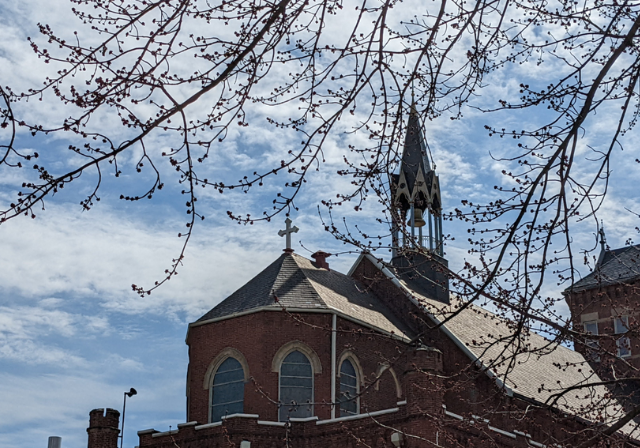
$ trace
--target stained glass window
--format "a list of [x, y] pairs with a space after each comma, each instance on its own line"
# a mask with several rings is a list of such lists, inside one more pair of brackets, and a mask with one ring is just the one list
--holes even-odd
[[214, 377], [211, 395], [211, 422], [220, 421], [223, 416], [243, 412], [244, 390], [244, 372], [240, 362], [231, 357], [225, 360], [218, 368]]
[[342, 362], [340, 369], [340, 395], [338, 399], [340, 408], [340, 417], [345, 416], [358, 414], [358, 378], [354, 366], [350, 360], [347, 359]]
[[308, 358], [302, 353], [298, 351], [294, 351], [285, 357], [280, 369], [280, 398], [279, 421], [285, 421], [292, 417], [301, 418], [313, 416], [313, 373], [311, 364]]

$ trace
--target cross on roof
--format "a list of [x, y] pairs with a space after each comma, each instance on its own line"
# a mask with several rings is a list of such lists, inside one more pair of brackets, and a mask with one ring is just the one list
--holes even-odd
[[300, 229], [296, 226], [291, 226], [292, 222], [290, 218], [288, 216], [285, 222], [286, 226], [286, 230], [280, 230], [277, 234], [282, 237], [286, 235], [286, 247], [285, 251], [292, 251], [291, 246], [291, 234], [293, 233], [297, 233]]

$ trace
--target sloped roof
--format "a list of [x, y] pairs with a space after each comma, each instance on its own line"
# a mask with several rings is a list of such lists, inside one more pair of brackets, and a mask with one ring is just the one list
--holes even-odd
[[640, 245], [636, 245], [610, 250], [605, 250], [604, 254], [595, 269], [589, 274], [575, 283], [565, 291], [589, 289], [594, 287], [603, 286], [620, 283], [626, 281], [634, 280], [640, 277]]
[[359, 321], [388, 333], [392, 333], [407, 340], [411, 337], [410, 328], [399, 319], [373, 294], [367, 291], [365, 287], [353, 279], [341, 273], [316, 267], [311, 261], [294, 253], [285, 253], [255, 277], [223, 301], [200, 318], [197, 322], [202, 322], [214, 319], [230, 318], [242, 313], [261, 310], [280, 310], [284, 309], [337, 311], [346, 317]]
[[[474, 305], [461, 306], [465, 303], [452, 295], [450, 304], [445, 304], [421, 294], [419, 283], [409, 278], [398, 278], [388, 269], [381, 270], [437, 323], [442, 323], [442, 331], [470, 356], [471, 360], [507, 389], [507, 393], [512, 393], [539, 403], [548, 404], [572, 415], [599, 423], [615, 422], [624, 415], [622, 407], [612, 398], [609, 390], [603, 385], [589, 385], [602, 381], [580, 353], [550, 341], [532, 331], [524, 332], [515, 342], [510, 338], [514, 335], [515, 323]], [[574, 386], [587, 386], [565, 394], [556, 402], [551, 402], [554, 395]], [[623, 429], [624, 433], [639, 436], [635, 424], [629, 422]], [[381, 268], [381, 264], [372, 256], [368, 259]]]
[[[515, 394], [545, 404], [550, 405], [570, 414], [597, 423], [612, 423], [623, 417], [625, 413], [621, 405], [611, 397], [611, 392], [604, 385], [589, 385], [602, 381], [583, 356], [579, 353], [549, 340], [530, 330], [514, 340], [515, 323], [474, 305], [469, 305], [456, 315], [453, 313], [461, 308], [464, 303], [452, 297], [452, 304], [448, 306], [420, 295], [419, 300], [438, 321], [442, 322], [452, 335], [465, 345], [482, 363], [484, 367], [493, 371], [498, 379]], [[622, 429], [627, 434], [634, 432], [635, 438], [639, 435], [635, 426], [632, 422]], [[565, 390], [578, 386], [584, 386], [574, 391], [564, 394], [555, 402], [554, 397]]]
[[[505, 386], [506, 391], [537, 402], [550, 404], [567, 413], [599, 423], [613, 422], [624, 415], [622, 408], [611, 396], [610, 391], [603, 386], [593, 384], [601, 381], [582, 355], [565, 347], [552, 342], [533, 332], [523, 332], [516, 341], [510, 339], [514, 333], [514, 323], [475, 305], [461, 306], [465, 303], [452, 296], [451, 304], [444, 304], [424, 295], [424, 291], [410, 277], [398, 278], [369, 254], [363, 254], [356, 262], [352, 272], [365, 256], [376, 265], [379, 269], [435, 322], [442, 323], [442, 331], [492, 378]], [[380, 330], [408, 339], [414, 336], [409, 328], [374, 295], [355, 279], [335, 271], [318, 268], [309, 260], [296, 254], [285, 253], [259, 274], [199, 319], [198, 322], [229, 318], [253, 311], [291, 309], [298, 311], [307, 309], [332, 311]], [[555, 394], [576, 386], [586, 386], [564, 394], [556, 403], [549, 402]], [[637, 430], [632, 422], [622, 428], [625, 433], [638, 437]]]

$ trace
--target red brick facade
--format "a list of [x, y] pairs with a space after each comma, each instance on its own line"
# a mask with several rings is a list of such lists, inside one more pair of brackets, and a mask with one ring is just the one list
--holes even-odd
[[[618, 359], [616, 342], [619, 337], [614, 334], [614, 320], [616, 316], [627, 316], [630, 330], [638, 327], [640, 295], [637, 285], [633, 282], [593, 288], [567, 294], [567, 301], [571, 310], [574, 328], [581, 333], [585, 331], [585, 323], [590, 322], [596, 323], [598, 328], [598, 336], [590, 338], [598, 343], [601, 350], [597, 350], [600, 363], [604, 367], [601, 371], [606, 372], [613, 363], [617, 373], [628, 371], [627, 363], [636, 369], [640, 369], [640, 337], [636, 331], [632, 331], [625, 335], [629, 340], [630, 356], [624, 358], [624, 362]], [[576, 344], [576, 350], [584, 354], [587, 359], [597, 356], [581, 341]]]
[[[290, 342], [299, 342], [310, 348], [319, 358], [322, 370], [314, 373], [314, 415], [323, 420], [331, 418], [331, 348], [332, 314], [298, 313], [263, 311], [231, 319], [191, 327], [187, 338], [190, 360], [188, 378], [189, 404], [188, 421], [208, 422], [210, 393], [205, 377], [211, 363], [223, 349], [232, 348], [239, 351], [247, 359], [250, 381], [245, 384], [245, 397], [244, 414], [259, 414], [262, 420], [278, 421], [278, 372], [273, 369], [274, 358], [279, 349]], [[336, 362], [346, 350], [355, 355], [364, 375], [360, 405], [362, 410], [375, 411], [394, 407], [401, 398], [397, 396], [397, 388], [391, 370], [397, 375], [398, 368], [393, 366], [400, 354], [406, 352], [406, 344], [393, 338], [337, 317], [336, 348]], [[373, 384], [378, 373], [387, 364], [392, 366], [390, 370], [383, 373], [377, 384]]]
[[[451, 341], [434, 333], [431, 339], [439, 348], [412, 347], [403, 342], [341, 318], [337, 319], [337, 361], [343, 351], [348, 350], [358, 358], [364, 375], [362, 382], [361, 412], [368, 412], [359, 416], [331, 419], [330, 395], [331, 353], [331, 314], [297, 313], [263, 311], [235, 318], [191, 326], [187, 341], [190, 350], [189, 383], [189, 423], [178, 425], [178, 429], [170, 432], [140, 431], [140, 448], [191, 448], [245, 446], [276, 448], [285, 447], [393, 447], [392, 436], [405, 448], [435, 446], [494, 446], [515, 447], [536, 446], [537, 441], [564, 440], [580, 440], [584, 428], [575, 419], [537, 408], [530, 408], [530, 403], [506, 396], [485, 374], [469, 367], [469, 361]], [[277, 422], [278, 373], [272, 371], [273, 358], [280, 347], [293, 340], [300, 341], [313, 349], [322, 363], [322, 372], [315, 375], [315, 417], [304, 421]], [[246, 356], [251, 380], [245, 384], [244, 415], [235, 416], [216, 423], [208, 423], [209, 392], [203, 385], [208, 366], [220, 351], [232, 346]], [[375, 382], [376, 375], [387, 366], [391, 367]]]

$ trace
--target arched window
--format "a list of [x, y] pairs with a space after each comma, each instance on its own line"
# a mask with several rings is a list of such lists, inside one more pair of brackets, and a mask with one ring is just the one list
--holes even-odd
[[358, 386], [358, 379], [356, 371], [352, 363], [349, 359], [345, 359], [342, 363], [340, 369], [340, 390], [338, 399], [340, 408], [340, 417], [355, 415], [359, 413]]
[[223, 416], [243, 412], [244, 392], [244, 371], [239, 361], [232, 357], [228, 357], [225, 361], [221, 363], [216, 372], [213, 381], [211, 389], [211, 414], [210, 421], [215, 422], [220, 421]]
[[288, 354], [284, 359], [280, 368], [280, 396], [279, 421], [285, 421], [290, 417], [302, 418], [313, 416], [313, 370], [309, 359], [301, 352], [296, 350]]

